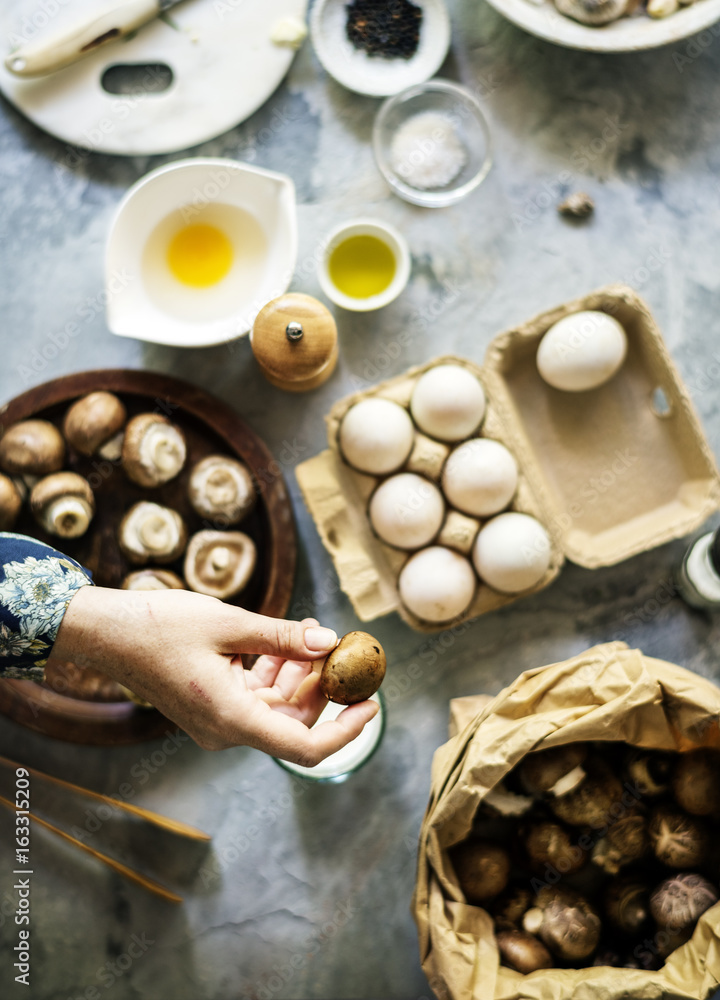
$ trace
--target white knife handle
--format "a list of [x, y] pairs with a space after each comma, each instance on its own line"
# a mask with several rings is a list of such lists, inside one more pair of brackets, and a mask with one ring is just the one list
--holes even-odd
[[92, 20], [85, 20], [75, 27], [29, 43], [6, 58], [5, 67], [16, 76], [33, 77], [51, 73], [87, 56], [105, 43], [119, 39], [158, 16], [160, 9], [158, 0], [122, 0], [106, 8], [104, 12]]

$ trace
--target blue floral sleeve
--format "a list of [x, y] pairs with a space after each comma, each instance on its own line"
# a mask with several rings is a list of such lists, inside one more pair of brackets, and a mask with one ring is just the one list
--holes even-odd
[[70, 600], [81, 587], [92, 584], [91, 574], [72, 559], [43, 543], [22, 535], [0, 532], [0, 678], [43, 680], [44, 668]]

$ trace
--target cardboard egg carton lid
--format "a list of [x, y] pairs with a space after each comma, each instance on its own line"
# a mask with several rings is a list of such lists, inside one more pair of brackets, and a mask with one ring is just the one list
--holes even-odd
[[[610, 565], [695, 530], [720, 504], [720, 476], [691, 401], [648, 307], [631, 288], [617, 284], [557, 307], [495, 337], [488, 348], [484, 366], [448, 354], [337, 402], [326, 417], [329, 448], [295, 469], [306, 504], [338, 572], [340, 583], [360, 619], [366, 622], [395, 610], [418, 631], [433, 632], [448, 626], [423, 622], [402, 606], [395, 582], [410, 553], [388, 547], [373, 534], [366, 512], [369, 498], [380, 479], [356, 472], [342, 460], [337, 443], [339, 424], [349, 408], [363, 398], [380, 396], [408, 406], [415, 382], [423, 372], [441, 363], [456, 363], [475, 373], [485, 387], [488, 404], [480, 435], [502, 441], [518, 459], [520, 485], [510, 508], [530, 514], [546, 526], [553, 543], [552, 561], [544, 578], [532, 589], [516, 595], [500, 594], [481, 582], [472, 605], [459, 621], [469, 620], [547, 586], [559, 573], [565, 557], [588, 568]], [[607, 384], [583, 393], [563, 393], [546, 384], [537, 371], [535, 356], [541, 336], [560, 318], [581, 310], [601, 310], [615, 317], [627, 331], [628, 353], [622, 368]]]

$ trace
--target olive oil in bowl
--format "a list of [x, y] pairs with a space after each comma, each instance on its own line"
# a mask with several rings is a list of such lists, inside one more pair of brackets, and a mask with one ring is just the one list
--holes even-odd
[[325, 294], [336, 304], [352, 311], [368, 311], [382, 307], [395, 299], [406, 285], [410, 270], [410, 255], [404, 238], [392, 227], [374, 220], [357, 220], [342, 226], [329, 236], [326, 253], [319, 269], [319, 278]]

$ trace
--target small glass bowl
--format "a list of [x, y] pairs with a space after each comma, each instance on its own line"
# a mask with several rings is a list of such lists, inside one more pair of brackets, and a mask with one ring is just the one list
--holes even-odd
[[[297, 777], [314, 782], [339, 784], [345, 781], [368, 762], [375, 753], [382, 742], [386, 723], [386, 710], [385, 701], [380, 690], [369, 699], [379, 704], [379, 710], [375, 717], [366, 725], [360, 735], [344, 748], [313, 767], [305, 767], [276, 758], [272, 759], [284, 769]], [[344, 706], [329, 702], [317, 723], [324, 722], [336, 717], [344, 710]]]
[[[415, 205], [434, 208], [444, 207], [457, 203], [480, 185], [487, 175], [492, 164], [491, 138], [489, 128], [478, 101], [468, 89], [447, 80], [435, 79], [408, 89], [384, 102], [376, 116], [373, 129], [373, 149], [377, 165], [389, 185], [398, 196]], [[409, 119], [417, 114], [430, 111], [438, 112], [452, 123], [467, 153], [467, 160], [457, 176], [446, 186], [439, 188], [422, 188], [413, 186], [410, 181], [397, 173], [392, 164], [392, 142], [399, 128]], [[423, 156], [423, 149], [418, 145], [417, 156]]]

